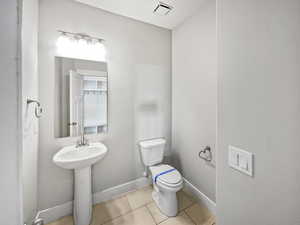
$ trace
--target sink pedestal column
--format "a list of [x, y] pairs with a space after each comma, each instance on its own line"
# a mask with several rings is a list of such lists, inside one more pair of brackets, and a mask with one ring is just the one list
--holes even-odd
[[91, 174], [91, 166], [88, 167], [80, 169], [75, 169], [74, 174], [75, 172], [74, 199], [73, 213], [75, 224], [76, 225], [88, 225], [91, 223], [92, 213], [92, 199]]

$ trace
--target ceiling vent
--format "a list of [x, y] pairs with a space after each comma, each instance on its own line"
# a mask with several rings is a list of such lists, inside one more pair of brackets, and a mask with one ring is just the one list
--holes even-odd
[[169, 13], [173, 8], [173, 7], [165, 3], [161, 2], [160, 1], [156, 7], [153, 12], [156, 14], [161, 15], [168, 15]]

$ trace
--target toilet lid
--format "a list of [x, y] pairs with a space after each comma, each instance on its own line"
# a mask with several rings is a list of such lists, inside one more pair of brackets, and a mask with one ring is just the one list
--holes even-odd
[[[153, 181], [158, 174], [157, 181], [159, 181], [170, 184], [176, 184], [180, 182], [181, 182], [182, 178], [180, 173], [173, 167], [172, 166], [163, 164], [163, 165], [154, 166], [150, 167], [153, 179]], [[163, 174], [165, 171], [172, 171], [164, 174]], [[163, 175], [158, 175], [161, 174]]]

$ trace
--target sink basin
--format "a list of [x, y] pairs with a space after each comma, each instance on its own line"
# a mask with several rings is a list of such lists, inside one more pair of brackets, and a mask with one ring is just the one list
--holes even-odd
[[74, 169], [74, 195], [73, 214], [75, 225], [88, 225], [91, 223], [92, 213], [92, 194], [91, 165], [102, 159], [108, 152], [107, 148], [104, 144], [100, 143], [92, 143], [86, 146], [77, 147], [74, 145], [62, 148], [59, 152], [55, 154], [53, 158], [53, 162], [58, 166], [65, 169]]
[[92, 143], [87, 146], [76, 147], [75, 145], [62, 148], [53, 158], [53, 162], [58, 166], [62, 168], [69, 169], [78, 169], [90, 166], [100, 160], [105, 156], [107, 152], [107, 148], [104, 144], [100, 143]]

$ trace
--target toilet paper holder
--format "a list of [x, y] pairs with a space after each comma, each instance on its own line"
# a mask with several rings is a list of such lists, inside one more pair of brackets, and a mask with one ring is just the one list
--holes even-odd
[[211, 162], [212, 160], [212, 155], [211, 148], [210, 146], [206, 146], [205, 148], [198, 153], [199, 158], [200, 158], [208, 162]]

